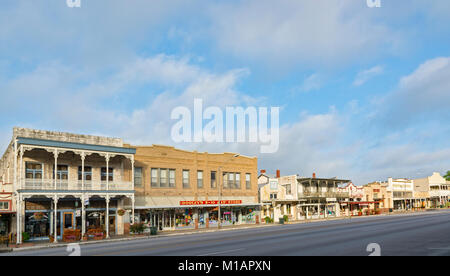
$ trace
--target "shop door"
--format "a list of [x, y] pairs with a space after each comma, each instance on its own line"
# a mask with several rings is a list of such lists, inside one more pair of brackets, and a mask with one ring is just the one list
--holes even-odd
[[69, 229], [74, 229], [75, 224], [75, 220], [74, 213], [72, 212], [64, 212], [63, 215], [63, 228], [64, 230]]
[[115, 219], [116, 220], [115, 216], [110, 216], [109, 219], [109, 231], [110, 235], [113, 234], [117, 233], [115, 231], [115, 221], [116, 223]]

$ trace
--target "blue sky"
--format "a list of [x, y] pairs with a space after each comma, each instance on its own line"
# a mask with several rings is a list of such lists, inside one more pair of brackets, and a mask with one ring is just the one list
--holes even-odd
[[[273, 171], [279, 169], [285, 174], [311, 175], [314, 171], [320, 176], [350, 178], [357, 184], [394, 177], [416, 178], [450, 170], [450, 40], [450, 4], [448, 0], [382, 0], [382, 8], [368, 8], [365, 0], [279, 0], [213, 1], [181, 0], [159, 1], [81, 0], [81, 8], [68, 8], [65, 0], [3, 0], [0, 7], [0, 148], [5, 149], [10, 139], [13, 126], [122, 137], [128, 142], [138, 144], [166, 144], [187, 149], [212, 152], [230, 151], [259, 157], [259, 168]], [[174, 122], [170, 118], [171, 110], [177, 106], [192, 106], [194, 98], [203, 98], [205, 106], [280, 106], [280, 150], [273, 154], [259, 154], [259, 145], [244, 143], [197, 143], [175, 144], [170, 137], [170, 129]]]

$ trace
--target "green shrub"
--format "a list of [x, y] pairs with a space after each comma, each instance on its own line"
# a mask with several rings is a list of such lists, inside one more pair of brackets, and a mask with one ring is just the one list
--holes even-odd
[[137, 234], [142, 234], [146, 228], [147, 227], [143, 224], [145, 223], [135, 223], [130, 226], [130, 232]]
[[289, 218], [288, 215], [284, 215], [283, 218], [284, 222], [288, 222]]
[[25, 242], [29, 240], [30, 238], [30, 234], [27, 232], [23, 232], [22, 235], [22, 240]]
[[264, 219], [266, 223], [273, 223], [273, 219], [267, 216], [264, 218]]

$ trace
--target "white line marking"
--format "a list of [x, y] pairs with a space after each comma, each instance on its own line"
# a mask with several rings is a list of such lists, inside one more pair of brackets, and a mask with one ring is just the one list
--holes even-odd
[[238, 251], [245, 250], [245, 248], [241, 248], [239, 249], [230, 250], [224, 251], [211, 253], [200, 255], [197, 256], [203, 256], [214, 255], [226, 253]]

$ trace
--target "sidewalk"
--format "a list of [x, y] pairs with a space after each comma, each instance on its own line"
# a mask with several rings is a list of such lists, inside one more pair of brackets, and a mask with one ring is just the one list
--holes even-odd
[[[122, 241], [130, 241], [142, 239], [149, 239], [165, 237], [174, 236], [186, 235], [199, 233], [203, 233], [234, 230], [243, 229], [248, 229], [253, 228], [273, 226], [277, 224], [244, 224], [242, 225], [234, 225], [224, 226], [220, 229], [214, 228], [202, 228], [196, 229], [176, 230], [172, 230], [158, 231], [158, 234], [153, 236], [147, 234], [133, 235], [117, 236], [113, 236], [108, 239], [99, 240], [91, 241], [82, 241], [76, 242], [76, 244], [83, 245], [103, 243]], [[40, 249], [49, 248], [63, 247], [73, 243], [61, 242], [60, 240], [57, 244], [44, 241], [41, 242], [27, 242], [20, 245], [10, 245], [10, 251], [19, 251]], [[0, 249], [0, 253], [2, 252]]]

